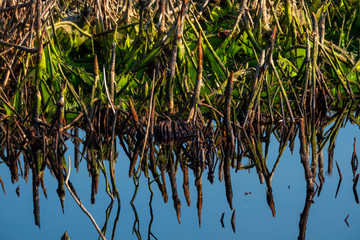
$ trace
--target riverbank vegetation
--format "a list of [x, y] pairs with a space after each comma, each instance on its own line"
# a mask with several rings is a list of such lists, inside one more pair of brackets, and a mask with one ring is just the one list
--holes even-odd
[[[103, 174], [108, 185], [107, 190], [111, 198], [119, 198], [115, 183], [116, 141], [120, 142], [130, 160], [129, 176], [138, 177], [141, 172], [154, 179], [165, 201], [167, 196], [164, 173], [168, 172], [171, 182], [174, 205], [180, 222], [180, 204], [176, 187], [176, 172], [179, 166], [186, 176], [188, 167], [194, 171], [198, 190], [199, 221], [201, 221], [201, 175], [206, 167], [209, 181], [213, 181], [216, 166], [220, 180], [225, 180], [227, 200], [232, 209], [231, 167], [237, 170], [255, 167], [262, 182], [267, 184], [267, 200], [274, 216], [275, 208], [272, 199], [271, 180], [282, 153], [287, 145], [293, 148], [295, 137], [299, 136], [301, 158], [309, 191], [313, 191], [316, 177], [323, 183], [323, 149], [327, 144], [329, 151], [329, 166], [332, 170], [332, 154], [339, 129], [348, 121], [359, 124], [359, 49], [360, 5], [359, 1], [254, 0], [228, 1], [153, 0], [41, 1], [37, 0], [19, 1], [4, 0], [0, 4], [0, 93], [0, 158], [10, 169], [13, 181], [18, 181], [19, 174], [27, 179], [30, 168], [33, 174], [34, 208], [39, 210], [38, 188], [41, 184], [45, 194], [43, 169], [49, 168], [58, 181], [58, 195], [64, 208], [65, 182], [68, 167], [64, 157], [68, 138], [74, 142], [76, 153], [74, 157], [75, 167], [79, 166], [80, 159], [86, 159], [92, 180], [91, 202], [95, 202], [99, 175]], [[280, 143], [279, 156], [272, 170], [267, 168], [267, 156], [270, 137], [274, 134]], [[79, 129], [87, 135], [84, 139], [79, 139]], [[36, 224], [40, 225], [38, 210], [35, 213]], [[250, 163], [243, 163], [242, 157], [249, 157]], [[104, 159], [110, 162], [107, 174]]]

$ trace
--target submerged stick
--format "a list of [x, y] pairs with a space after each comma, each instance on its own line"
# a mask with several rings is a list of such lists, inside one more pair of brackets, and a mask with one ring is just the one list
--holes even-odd
[[105, 236], [103, 234], [97, 224], [95, 220], [92, 216], [83, 205], [80, 200], [80, 199], [77, 198], [69, 186], [69, 183], [68, 183], [71, 171], [70, 155], [68, 158], [68, 173], [65, 182], [65, 184], [68, 190], [75, 201], [86, 215], [88, 216], [95, 227], [99, 234], [103, 240], [106, 240]]

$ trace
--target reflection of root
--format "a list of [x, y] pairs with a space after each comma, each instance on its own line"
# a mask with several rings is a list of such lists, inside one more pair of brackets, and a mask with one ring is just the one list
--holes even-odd
[[236, 230], [235, 219], [235, 213], [236, 211], [235, 208], [232, 214], [231, 220], [231, 224], [234, 234]]
[[267, 189], [266, 192], [266, 197], [268, 205], [269, 206], [271, 211], [272, 211], [272, 216], [275, 217], [276, 213], [275, 209], [275, 205], [273, 199], [272, 190]]
[[305, 235], [307, 222], [311, 205], [313, 202], [314, 204], [313, 197], [315, 194], [316, 193], [312, 190], [308, 188], [307, 190], [306, 197], [305, 205], [303, 211], [300, 215], [299, 228], [299, 235], [298, 240], [305, 240]]
[[195, 183], [197, 190], [197, 196], [198, 194], [197, 201], [198, 217], [199, 223], [199, 227], [201, 227], [201, 216], [203, 200], [202, 183], [201, 177], [201, 173], [199, 173], [195, 182]]
[[179, 120], [180, 121], [164, 121], [160, 122], [154, 126], [154, 133], [155, 141], [161, 144], [165, 144], [167, 145], [171, 143], [175, 143], [175, 145], [179, 145], [187, 141], [192, 139], [194, 137], [193, 132], [192, 125], [189, 124], [183, 121]]
[[353, 190], [356, 203], [359, 204], [359, 200], [356, 188], [359, 178], [360, 174], [358, 173], [355, 178], [355, 180], [353, 186]]

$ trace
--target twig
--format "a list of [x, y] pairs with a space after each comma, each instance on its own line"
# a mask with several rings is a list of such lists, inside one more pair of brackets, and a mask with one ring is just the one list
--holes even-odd
[[198, 43], [198, 65], [197, 70], [196, 81], [194, 89], [194, 93], [191, 100], [190, 107], [190, 111], [187, 122], [190, 122], [188, 121], [193, 120], [194, 123], [196, 119], [196, 115], [197, 105], [199, 101], [201, 86], [202, 86], [202, 82], [203, 62], [203, 54], [201, 33], [199, 34]]
[[[22, 119], [22, 118], [12, 106], [6, 98], [6, 95], [3, 90], [4, 89], [0, 88], [1, 93], [0, 95], [0, 100], [3, 101], [4, 104], [9, 108], [10, 108], [13, 113], [20, 119]], [[2, 94], [5, 96], [4, 98], [1, 94]]]
[[349, 216], [349, 213], [344, 220], [347, 226], [349, 227], [349, 222], [348, 224], [347, 220]]
[[223, 212], [220, 220], [222, 226], [224, 229], [225, 226], [223, 221], [225, 212]]
[[4, 56], [0, 53], [0, 57], [5, 63], [8, 69], [9, 72], [10, 70], [10, 73], [14, 79], [15, 81], [16, 79], [16, 77], [14, 73], [11, 65]]
[[73, 119], [72, 122], [63, 127], [63, 131], [67, 130], [68, 129], [74, 125], [75, 125], [78, 120], [84, 115], [84, 112], [81, 112], [78, 116]]
[[339, 175], [340, 178], [338, 184], [335, 197], [336, 198], [338, 194], [342, 179], [342, 175], [339, 167], [337, 161], [335, 161], [336, 163], [337, 168]]
[[204, 10], [207, 6], [209, 2], [209, 0], [205, 0], [203, 3], [199, 12], [199, 18], [200, 18]]
[[68, 190], [76, 202], [83, 211], [90, 219], [93, 224], [103, 240], [106, 240], [105, 236], [103, 234], [98, 226], [96, 222], [92, 216], [86, 209], [81, 202], [80, 199], [77, 198], [69, 186], [68, 181], [70, 176], [71, 170], [70, 155], [68, 158], [68, 173], [66, 179], [65, 184]]
[[0, 13], [6, 12], [12, 10], [16, 10], [26, 7], [31, 4], [31, 1], [28, 1], [30, 2], [20, 4], [13, 6], [5, 7], [7, 8], [0, 9]]
[[[151, 93], [149, 109], [150, 109], [149, 116], [148, 120], [147, 125], [145, 136], [145, 138], [140, 157], [139, 167], [141, 167], [141, 163], [143, 158], [144, 158], [144, 154], [145, 150], [148, 140], [148, 136], [150, 127], [151, 119], [153, 108], [153, 104], [154, 104], [153, 100], [154, 96], [155, 80], [155, 75], [154, 73], [154, 77], [152, 81], [152, 89]], [[152, 141], [152, 139], [149, 140]]]
[[200, 102], [198, 102], [198, 105], [205, 106], [213, 110], [223, 118], [224, 118], [224, 117], [223, 113], [222, 113], [214, 107], [204, 103]]
[[103, 66], [104, 82], [106, 93], [106, 94], [108, 98], [108, 100], [110, 104], [111, 108], [113, 112], [114, 115], [115, 113], [115, 108], [113, 104], [111, 96], [110, 97], [107, 85], [106, 77], [105, 66]]
[[341, 182], [342, 179], [342, 175], [339, 167], [337, 161], [336, 162], [335, 160], [338, 171], [340, 179]]
[[[112, 45], [111, 57], [110, 66], [109, 72], [110, 72], [109, 86], [109, 90], [111, 98], [111, 102], [115, 101], [114, 100], [114, 88], [116, 77], [115, 68], [115, 64], [116, 46], [116, 42], [113, 42]], [[104, 81], [105, 83], [107, 82], [105, 81]], [[109, 100], [110, 102], [110, 99]]]
[[242, 17], [247, 9], [246, 2], [247, 4], [247, 0], [245, 1], [243, 1], [242, 5], [240, 7], [239, 11], [239, 15], [238, 15], [235, 23], [233, 28], [232, 28], [231, 32], [229, 36], [229, 38], [231, 38], [235, 32], [236, 28], [237, 28], [240, 21]]
[[34, 53], [38, 52], [39, 49], [37, 48], [30, 48], [19, 45], [4, 41], [0, 40], [0, 44], [6, 46], [13, 47], [20, 50], [30, 53]]

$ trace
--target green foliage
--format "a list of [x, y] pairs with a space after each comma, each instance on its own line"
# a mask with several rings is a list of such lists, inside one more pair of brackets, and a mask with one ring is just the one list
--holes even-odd
[[[257, 8], [250, 8], [248, 12], [241, 12], [242, 7], [237, 3], [233, 6], [210, 4], [207, 13], [198, 18], [199, 5], [191, 3], [178, 44], [175, 80], [172, 81], [177, 111], [185, 107], [196, 83], [198, 63], [198, 36], [202, 34], [203, 63], [201, 99], [206, 100], [207, 104], [220, 109], [222, 102], [217, 99], [219, 95], [223, 95], [230, 72], [242, 73], [235, 76], [233, 96], [239, 102], [236, 106], [246, 113], [253, 89], [258, 89], [262, 107], [265, 112], [273, 111], [280, 115], [278, 107], [284, 99], [289, 98], [292, 109], [284, 108], [285, 114], [294, 111], [296, 116], [301, 113], [295, 102], [299, 102], [304, 94], [304, 87], [310, 90], [311, 69], [316, 69], [315, 74], [326, 83], [329, 94], [336, 100], [354, 96], [359, 90], [358, 75], [359, 68], [354, 59], [359, 49], [358, 31], [360, 7], [358, 2], [343, 0], [340, 5], [332, 1], [306, 1], [308, 5], [295, 4], [290, 1], [278, 1], [273, 10], [267, 12], [268, 16], [262, 16]], [[55, 115], [57, 99], [64, 87], [70, 85], [72, 90], [66, 92], [66, 112], [77, 112], [86, 107], [88, 111], [98, 97], [103, 107], [112, 101], [116, 105], [121, 103], [120, 107], [127, 107], [123, 104], [131, 97], [140, 104], [148, 95], [152, 87], [152, 79], [159, 80], [164, 72], [166, 78], [156, 94], [157, 100], [161, 106], [165, 101], [167, 75], [169, 71], [168, 64], [172, 54], [174, 37], [177, 32], [177, 15], [168, 21], [165, 30], [161, 31], [155, 20], [159, 20], [159, 15], [154, 15], [152, 20], [144, 18], [140, 24], [139, 9], [135, 7], [129, 21], [124, 21], [110, 31], [105, 31], [98, 20], [92, 25], [86, 23], [82, 25], [67, 21], [59, 21], [47, 27], [48, 34], [45, 38], [44, 53], [40, 62], [26, 77], [32, 83], [37, 73], [40, 77], [39, 88], [41, 95], [41, 111], [49, 117]], [[326, 13], [325, 41], [320, 46], [316, 66], [306, 61], [306, 46], [310, 44], [310, 53], [313, 54], [313, 26], [311, 18], [312, 11], [319, 23], [322, 12]], [[268, 52], [270, 38], [276, 25], [277, 29], [272, 53], [273, 65], [266, 59], [266, 70], [260, 73], [266, 84], [254, 88], [256, 72], [264, 67], [258, 62], [262, 51]], [[115, 90], [114, 99], [109, 99], [105, 86], [109, 86], [110, 72], [111, 48], [112, 42], [116, 42], [115, 55]], [[16, 110], [22, 109], [21, 90], [16, 90], [9, 101]], [[98, 76], [94, 75], [95, 67], [95, 53], [98, 57]], [[13, 111], [3, 102], [2, 107], [10, 116]], [[339, 106], [339, 102], [334, 101], [333, 106]], [[25, 87], [19, 83], [18, 88]], [[94, 97], [90, 96], [94, 90]]]

